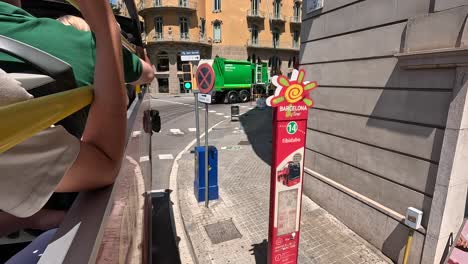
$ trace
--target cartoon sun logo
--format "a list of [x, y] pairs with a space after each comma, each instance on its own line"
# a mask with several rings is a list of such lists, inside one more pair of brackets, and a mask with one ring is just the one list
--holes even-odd
[[305, 71], [301, 69], [300, 71], [294, 70], [291, 77], [291, 80], [289, 80], [284, 76], [275, 76], [272, 78], [272, 82], [276, 87], [275, 94], [267, 99], [267, 105], [274, 107], [292, 105], [299, 103], [303, 103], [309, 108], [313, 107], [314, 102], [310, 95], [310, 91], [318, 87], [317, 82], [304, 82], [305, 76]]

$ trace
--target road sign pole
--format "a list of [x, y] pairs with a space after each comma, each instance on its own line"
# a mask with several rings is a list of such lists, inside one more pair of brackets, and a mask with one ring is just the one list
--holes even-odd
[[208, 115], [209, 111], [208, 108], [208, 104], [205, 104], [205, 207], [208, 208], [209, 206], [209, 196], [208, 198], [209, 192], [209, 172], [208, 153]]
[[195, 114], [196, 132], [196, 141], [197, 147], [200, 147], [200, 128], [199, 115], [199, 111], [198, 90], [194, 90], [193, 92], [195, 101]]
[[209, 108], [208, 106], [211, 102], [211, 95], [210, 93], [214, 87], [215, 81], [215, 75], [212, 67], [208, 64], [205, 63], [198, 66], [196, 76], [197, 86], [199, 90], [198, 100], [205, 104], [205, 165], [205, 198], [205, 207], [208, 208], [209, 206], [209, 169], [208, 154], [208, 124]]

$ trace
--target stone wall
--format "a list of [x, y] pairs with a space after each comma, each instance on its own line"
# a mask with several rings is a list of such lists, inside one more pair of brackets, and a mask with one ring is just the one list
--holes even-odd
[[[435, 7], [432, 0], [368, 0], [364, 1], [326, 0], [323, 9], [306, 14], [307, 6], [303, 8], [304, 17], [302, 30], [301, 65], [308, 73], [308, 79], [318, 81], [320, 87], [311, 94], [317, 105], [310, 111], [306, 159], [305, 193], [396, 262], [401, 262], [408, 230], [402, 222], [408, 206], [420, 209], [424, 212], [423, 229], [416, 231], [409, 263], [420, 263], [423, 256], [424, 243], [431, 216], [436, 183], [440, 170], [439, 166], [449, 112], [457, 81], [457, 65], [449, 63], [451, 54], [435, 55], [437, 49], [460, 48], [460, 41], [452, 41], [459, 36], [466, 18], [466, 10], [462, 7], [433, 14], [428, 13]], [[447, 66], [428, 65], [428, 61], [438, 56]], [[425, 61], [412, 53], [426, 52]], [[433, 257], [423, 263], [432, 263]]]

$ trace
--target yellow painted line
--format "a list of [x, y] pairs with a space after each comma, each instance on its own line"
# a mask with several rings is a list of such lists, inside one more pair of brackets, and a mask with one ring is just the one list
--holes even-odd
[[0, 153], [4, 152], [39, 132], [47, 128], [68, 116], [76, 112], [91, 103], [93, 99], [93, 91], [91, 86], [87, 86], [63, 92], [1, 107], [0, 108], [0, 131]]

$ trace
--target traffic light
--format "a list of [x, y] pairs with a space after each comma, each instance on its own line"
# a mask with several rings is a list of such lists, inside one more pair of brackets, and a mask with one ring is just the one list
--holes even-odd
[[184, 82], [184, 88], [187, 90], [191, 90], [192, 88], [192, 82]]
[[182, 65], [183, 77], [184, 87], [186, 90], [190, 90], [193, 88], [192, 81], [192, 65], [190, 64], [184, 64]]

